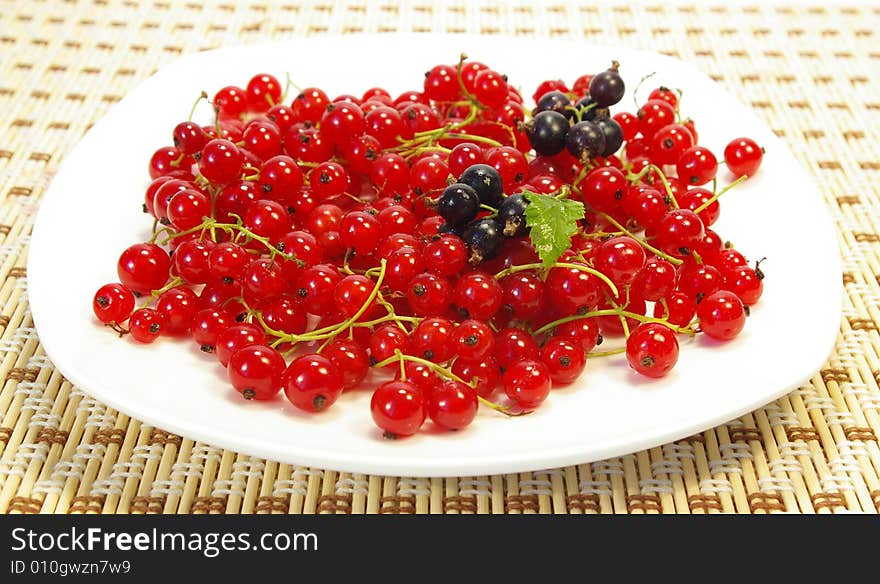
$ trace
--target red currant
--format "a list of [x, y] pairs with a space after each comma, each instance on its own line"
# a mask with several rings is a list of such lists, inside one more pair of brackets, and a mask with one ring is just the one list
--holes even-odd
[[667, 374], [674, 366], [678, 360], [679, 346], [675, 335], [672, 330], [660, 323], [642, 323], [631, 332], [626, 344], [626, 356], [630, 367], [640, 374], [652, 378], [658, 378]]
[[745, 325], [746, 315], [743, 303], [734, 293], [726, 290], [720, 290], [704, 298], [697, 306], [697, 314], [700, 330], [714, 339], [721, 340], [730, 340], [734, 338], [741, 332]]
[[234, 325], [224, 329], [218, 334], [214, 346], [214, 352], [217, 357], [219, 362], [225, 367], [228, 365], [230, 357], [238, 350], [247, 346], [254, 345], [262, 345], [265, 340], [265, 335], [262, 329], [255, 325], [250, 323], [243, 323]]
[[731, 141], [725, 148], [724, 153], [724, 158], [728, 168], [736, 177], [754, 175], [757, 171], [763, 159], [764, 150], [753, 140], [749, 138], [739, 138]]
[[164, 319], [160, 313], [154, 309], [150, 308], [145, 308], [134, 311], [129, 318], [129, 331], [131, 335], [136, 341], [147, 344], [154, 342], [162, 333], [163, 329]]
[[99, 288], [94, 297], [93, 302], [93, 310], [97, 318], [103, 323], [107, 324], [114, 323], [119, 324], [128, 319], [134, 309], [135, 299], [134, 294], [127, 288], [121, 284], [115, 283], [110, 283]]
[[343, 389], [351, 389], [359, 386], [369, 373], [370, 363], [366, 349], [357, 341], [341, 338], [337, 338], [326, 347], [322, 354], [330, 360], [342, 374], [343, 380]]
[[148, 294], [152, 291], [160, 289], [168, 279], [171, 261], [166, 251], [157, 245], [149, 243], [139, 243], [129, 247], [121, 254], [117, 264], [117, 273], [122, 284], [127, 288], [138, 294]]
[[578, 378], [584, 370], [586, 363], [585, 352], [581, 344], [559, 336], [555, 336], [550, 338], [542, 348], [540, 355], [541, 360], [547, 367], [553, 385], [561, 385], [570, 384]]
[[231, 355], [227, 367], [227, 373], [233, 387], [247, 400], [266, 400], [271, 399], [281, 390], [282, 380], [286, 365], [283, 357], [274, 349], [260, 345], [248, 345], [238, 350]]
[[438, 387], [428, 393], [427, 408], [428, 417], [441, 428], [449, 430], [460, 430], [471, 424], [476, 416], [479, 404], [476, 391], [472, 388], [462, 383], [450, 380], [445, 382]]
[[308, 412], [320, 412], [331, 406], [342, 394], [344, 382], [343, 376], [337, 366], [324, 356], [316, 354], [306, 354], [295, 358], [285, 370], [282, 380], [282, 384], [287, 399], [296, 407]]
[[478, 271], [463, 275], [455, 285], [453, 293], [453, 302], [461, 314], [466, 318], [473, 318], [479, 320], [489, 320], [496, 314], [501, 306], [503, 293], [501, 287], [492, 275]]
[[507, 396], [523, 408], [529, 410], [537, 408], [549, 395], [551, 387], [551, 380], [549, 368], [541, 361], [537, 360], [523, 360], [512, 364], [504, 373], [502, 380], [502, 385]]
[[373, 393], [370, 406], [372, 417], [377, 426], [383, 431], [385, 437], [391, 439], [408, 436], [416, 433], [422, 427], [427, 415], [426, 405], [422, 392], [412, 384], [404, 381], [389, 381], [380, 385]]

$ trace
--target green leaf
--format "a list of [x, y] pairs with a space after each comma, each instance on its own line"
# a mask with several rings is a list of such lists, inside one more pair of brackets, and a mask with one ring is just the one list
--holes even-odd
[[570, 245], [571, 236], [576, 233], [578, 226], [577, 222], [584, 218], [584, 207], [581, 202], [565, 199], [558, 199], [548, 196], [526, 191], [523, 195], [529, 203], [525, 210], [526, 225], [530, 228], [529, 237], [545, 267], [551, 267]]

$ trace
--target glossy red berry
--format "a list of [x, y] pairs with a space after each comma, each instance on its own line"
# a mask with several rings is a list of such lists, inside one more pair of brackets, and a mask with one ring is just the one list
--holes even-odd
[[145, 344], [154, 342], [162, 333], [163, 329], [164, 319], [160, 313], [152, 308], [143, 308], [133, 312], [129, 319], [129, 331], [133, 339], [137, 341]]
[[755, 174], [760, 166], [763, 158], [764, 150], [753, 140], [749, 138], [738, 138], [733, 140], [725, 147], [724, 154], [724, 158], [728, 168], [735, 177], [745, 176], [751, 176]]
[[676, 209], [666, 213], [656, 227], [653, 244], [663, 251], [677, 258], [684, 258], [690, 256], [691, 252], [699, 243], [702, 239], [704, 234], [704, 225], [697, 215], [690, 210], [682, 209]]
[[626, 236], [617, 236], [603, 242], [593, 256], [593, 266], [609, 278], [618, 288], [631, 282], [636, 275], [645, 265], [646, 255], [643, 246], [633, 238]]
[[364, 380], [369, 372], [370, 366], [369, 357], [365, 348], [358, 342], [344, 338], [337, 338], [326, 347], [322, 353], [326, 357], [334, 364], [341, 373], [343, 378], [343, 390], [357, 388]]
[[673, 291], [677, 283], [678, 275], [673, 264], [664, 259], [652, 258], [646, 262], [633, 279], [631, 291], [645, 300], [655, 302], [666, 296]]
[[235, 324], [234, 316], [224, 309], [210, 308], [205, 308], [195, 313], [191, 321], [190, 328], [191, 336], [203, 352], [209, 353], [214, 351], [220, 333], [231, 326]]
[[253, 76], [248, 83], [246, 87], [247, 102], [250, 109], [256, 112], [264, 112], [281, 101], [283, 87], [277, 78], [270, 74], [263, 73]]
[[242, 348], [252, 345], [262, 345], [265, 341], [265, 335], [262, 329], [255, 324], [247, 323], [243, 323], [233, 325], [221, 331], [217, 336], [214, 348], [214, 352], [219, 362], [225, 367], [228, 365], [230, 357], [237, 351]]
[[455, 285], [453, 293], [453, 302], [463, 317], [481, 320], [489, 320], [496, 314], [501, 307], [503, 292], [497, 281], [491, 274], [475, 271], [463, 275]]
[[372, 417], [377, 426], [382, 430], [384, 437], [391, 439], [408, 436], [416, 433], [422, 427], [427, 415], [427, 409], [423, 393], [411, 383], [402, 381], [389, 381], [380, 385], [372, 395], [370, 407]]
[[352, 248], [357, 254], [369, 254], [376, 250], [381, 236], [381, 225], [375, 215], [362, 211], [353, 211], [346, 214], [342, 219], [339, 231], [343, 245], [347, 248]]
[[750, 306], [756, 303], [760, 298], [763, 292], [763, 272], [759, 269], [754, 269], [748, 266], [739, 266], [721, 272], [723, 277], [722, 287], [736, 294], [745, 305]]
[[474, 79], [474, 85], [472, 93], [481, 103], [490, 108], [496, 108], [502, 105], [507, 98], [508, 92], [508, 88], [506, 77], [495, 71], [490, 69], [484, 69], [477, 73]]
[[344, 317], [349, 318], [354, 317], [362, 308], [366, 303], [374, 287], [374, 282], [365, 276], [358, 274], [344, 276], [334, 288], [333, 297], [334, 302], [337, 309]]
[[226, 117], [237, 117], [245, 113], [248, 108], [247, 97], [247, 93], [244, 89], [234, 86], [228, 86], [219, 90], [214, 96], [213, 103], [218, 110], [219, 115]]
[[653, 378], [658, 378], [667, 374], [674, 366], [678, 360], [679, 346], [675, 334], [672, 330], [660, 323], [642, 323], [631, 332], [626, 344], [626, 357], [631, 368], [642, 375]]
[[191, 322], [194, 315], [200, 309], [198, 298], [190, 288], [178, 286], [165, 291], [156, 300], [156, 310], [162, 315], [166, 333], [173, 335], [177, 335], [189, 332]]
[[306, 88], [295, 97], [291, 105], [291, 108], [296, 119], [302, 122], [317, 123], [321, 118], [330, 100], [324, 91], [318, 88]]
[[586, 311], [595, 307], [601, 298], [602, 290], [605, 286], [598, 277], [580, 269], [563, 267], [551, 268], [545, 283], [545, 287], [547, 294], [548, 302], [564, 315], [569, 315]]
[[533, 337], [525, 330], [513, 327], [509, 327], [501, 330], [496, 334], [495, 353], [499, 366], [506, 369], [518, 361], [538, 359], [539, 353], [539, 349], [537, 343]]
[[667, 101], [654, 99], [648, 101], [637, 111], [636, 116], [639, 121], [639, 129], [641, 133], [645, 138], [650, 140], [663, 127], [674, 122], [676, 117], [674, 108]]
[[457, 381], [450, 380], [443, 383], [428, 394], [426, 406], [428, 417], [441, 428], [449, 430], [460, 430], [471, 424], [476, 416], [479, 404], [476, 391], [472, 388]]
[[122, 284], [127, 288], [138, 294], [148, 294], [152, 291], [160, 289], [168, 279], [171, 261], [168, 253], [156, 244], [146, 243], [140, 243], [131, 246], [122, 252], [117, 263], [117, 273]]
[[424, 250], [424, 260], [427, 270], [442, 276], [449, 276], [460, 273], [465, 267], [467, 263], [468, 251], [466, 246], [459, 236], [446, 234], [433, 239], [426, 244]]
[[494, 357], [490, 356], [479, 360], [474, 361], [458, 358], [453, 362], [452, 369], [452, 373], [456, 375], [460, 378], [468, 382], [476, 381], [476, 391], [479, 396], [484, 398], [488, 398], [494, 393], [501, 378], [501, 371], [497, 360]]
[[694, 145], [694, 138], [690, 131], [682, 125], [673, 123], [659, 129], [654, 135], [651, 142], [651, 156], [653, 161], [660, 166], [676, 164], [683, 154]]
[[193, 239], [181, 243], [177, 248], [172, 258], [173, 272], [183, 279], [185, 283], [192, 285], [206, 284], [212, 276], [210, 265], [210, 256], [216, 245], [210, 240]]
[[336, 284], [342, 279], [339, 273], [331, 264], [319, 264], [303, 270], [296, 287], [296, 294], [301, 300], [305, 308], [309, 313], [321, 316], [327, 315], [334, 307], [333, 295]]
[[551, 387], [551, 380], [549, 368], [541, 360], [523, 360], [510, 365], [503, 374], [502, 383], [506, 395], [524, 409], [529, 410], [537, 408], [549, 395]]
[[[381, 362], [394, 356], [396, 351], [400, 351], [403, 355], [411, 352], [412, 341], [408, 333], [395, 324], [382, 324], [375, 329], [370, 337], [369, 344], [370, 359], [373, 364]], [[388, 367], [396, 367], [398, 363], [393, 363]]]
[[232, 386], [247, 400], [266, 400], [271, 399], [281, 390], [282, 380], [286, 365], [283, 357], [274, 349], [261, 345], [249, 345], [238, 350], [231, 355], [227, 367], [227, 373]]
[[554, 336], [549, 339], [542, 348], [540, 355], [541, 361], [547, 366], [553, 386], [569, 384], [579, 378], [585, 367], [586, 361], [585, 352], [581, 344], [559, 336]]
[[448, 102], [456, 100], [460, 94], [460, 88], [458, 84], [456, 68], [448, 65], [437, 65], [430, 70], [425, 74], [424, 87], [424, 95], [431, 100], [442, 102]]
[[287, 286], [279, 263], [272, 260], [263, 258], [254, 260], [246, 266], [242, 274], [242, 286], [245, 299], [254, 306], [260, 306], [278, 297], [285, 292]]
[[456, 326], [450, 320], [440, 317], [432, 317], [421, 320], [412, 333], [412, 354], [436, 363], [447, 362], [454, 354], [453, 336]]
[[340, 101], [328, 105], [322, 117], [320, 126], [322, 134], [333, 144], [342, 144], [351, 137], [361, 134], [365, 127], [365, 118], [363, 112], [359, 106], [349, 101]]
[[566, 322], [556, 326], [553, 330], [553, 336], [566, 340], [578, 346], [585, 353], [592, 351], [600, 341], [598, 322], [593, 318], [582, 318], [575, 320]]
[[308, 412], [320, 412], [331, 406], [339, 397], [342, 393], [344, 385], [344, 378], [338, 367], [325, 356], [317, 354], [306, 354], [295, 358], [285, 370], [282, 380], [282, 385], [287, 399], [296, 407]]
[[235, 144], [225, 139], [214, 139], [207, 143], [203, 149], [199, 162], [199, 169], [202, 175], [214, 184], [225, 184], [239, 177], [244, 161], [244, 157]]
[[127, 288], [121, 284], [114, 283], [104, 285], [98, 289], [93, 298], [93, 310], [95, 315], [102, 323], [106, 324], [113, 323], [120, 324], [127, 320], [134, 310], [135, 300], [134, 294]]
[[438, 316], [446, 313], [451, 303], [453, 291], [452, 286], [446, 278], [432, 273], [422, 273], [414, 277], [407, 285], [406, 296], [408, 304], [413, 313], [418, 316]]
[[736, 337], [745, 326], [746, 314], [743, 303], [736, 294], [726, 290], [719, 290], [703, 299], [697, 306], [697, 314], [700, 330], [708, 336], [718, 340], [730, 340]]
[[495, 346], [494, 333], [486, 322], [469, 319], [460, 323], [456, 328], [452, 338], [454, 346], [454, 352], [458, 357], [470, 360], [479, 360], [493, 353]]
[[696, 312], [696, 304], [695, 299], [683, 292], [677, 291], [672, 293], [665, 298], [665, 307], [663, 302], [658, 302], [654, 305], [653, 314], [655, 318], [662, 318], [666, 320], [671, 324], [682, 327], [688, 326], [693, 319]]
[[707, 183], [717, 176], [718, 164], [716, 157], [709, 149], [698, 145], [689, 148], [682, 153], [676, 162], [676, 166], [678, 179], [691, 186], [699, 186]]
[[285, 293], [263, 304], [261, 309], [263, 321], [272, 330], [290, 334], [301, 334], [306, 331], [308, 324], [307, 313], [301, 304], [297, 302], [294, 296]]
[[500, 281], [503, 293], [503, 306], [513, 317], [527, 321], [537, 318], [541, 313], [546, 305], [545, 300], [545, 288], [544, 283], [536, 273], [528, 271], [508, 275]]

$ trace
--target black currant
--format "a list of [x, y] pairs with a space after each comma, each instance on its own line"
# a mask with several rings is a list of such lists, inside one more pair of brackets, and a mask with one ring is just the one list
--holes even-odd
[[591, 159], [601, 155], [605, 148], [605, 137], [603, 132], [596, 123], [589, 121], [582, 121], [572, 126], [569, 130], [566, 137], [566, 146], [569, 152], [581, 162], [584, 163]]
[[525, 214], [525, 210], [529, 203], [523, 194], [515, 194], [506, 198], [502, 203], [496, 216], [496, 220], [502, 227], [502, 234], [507, 237], [515, 237], [525, 235], [527, 231]]
[[547, 110], [538, 113], [535, 117], [524, 125], [527, 137], [532, 148], [540, 155], [550, 156], [560, 153], [565, 147], [565, 140], [569, 127], [569, 120], [562, 114], [552, 110]]
[[595, 121], [596, 125], [600, 128], [604, 135], [605, 141], [605, 147], [600, 156], [606, 157], [615, 153], [621, 146], [623, 142], [623, 132], [619, 124], [614, 120], [610, 118], [603, 118]]
[[579, 100], [574, 106], [580, 121], [591, 121], [596, 119], [599, 109], [594, 101], [588, 96]]
[[437, 212], [447, 223], [454, 227], [462, 226], [475, 218], [479, 210], [480, 200], [474, 189], [467, 184], [453, 183], [446, 188], [439, 197], [437, 205]]
[[443, 223], [438, 229], [438, 235], [449, 234], [453, 234], [461, 238], [463, 226], [455, 227], [448, 223]]
[[555, 111], [569, 118], [573, 115], [571, 100], [565, 93], [558, 91], [551, 91], [544, 94], [537, 102], [532, 114], [537, 114], [544, 111]]
[[467, 168], [459, 178], [458, 182], [470, 186], [476, 193], [479, 199], [479, 203], [495, 208], [499, 206], [503, 197], [503, 184], [501, 176], [496, 169], [491, 166], [484, 164], [476, 164]]
[[619, 64], [615, 60], [609, 69], [595, 75], [591, 81], [589, 89], [590, 97], [597, 103], [598, 107], [605, 108], [609, 107], [619, 102], [623, 97], [625, 90], [625, 85], [623, 80], [618, 71]]
[[493, 218], [485, 218], [470, 224], [465, 230], [462, 237], [470, 252], [469, 261], [472, 265], [477, 264], [482, 261], [494, 257], [498, 252], [503, 241], [502, 228], [500, 224]]

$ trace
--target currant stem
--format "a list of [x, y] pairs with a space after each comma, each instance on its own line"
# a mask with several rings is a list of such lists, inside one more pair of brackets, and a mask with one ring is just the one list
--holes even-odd
[[636, 320], [640, 322], [655, 323], [663, 324], [677, 333], [692, 335], [696, 333], [691, 327], [680, 327], [671, 323], [667, 320], [662, 318], [650, 317], [642, 315], [618, 308], [611, 308], [592, 311], [579, 315], [573, 315], [561, 318], [546, 324], [531, 333], [536, 336], [552, 330], [556, 327], [566, 323], [589, 318], [604, 316], [619, 316]]
[[443, 137], [447, 138], [458, 139], [465, 139], [474, 142], [486, 144], [495, 147], [501, 147], [504, 145], [493, 139], [484, 137], [482, 136], [464, 133], [448, 133]]
[[376, 368], [381, 368], [393, 363], [398, 360], [402, 362], [408, 361], [420, 364], [429, 368], [436, 373], [444, 377], [461, 383], [473, 388], [477, 387], [475, 382], [468, 382], [453, 373], [449, 369], [431, 361], [411, 355], [404, 354], [397, 348], [394, 355], [373, 365]]
[[375, 284], [367, 298], [363, 304], [354, 315], [342, 322], [336, 330], [329, 333], [325, 341], [324, 346], [330, 342], [343, 331], [352, 326], [366, 311], [375, 299], [378, 294], [386, 273], [387, 260], [383, 258], [380, 262], [381, 269], [379, 273]]
[[188, 117], [188, 121], [192, 121], [196, 108], [202, 100], [207, 100], [208, 96], [206, 92], [202, 91], [198, 98], [194, 102]]
[[626, 235], [632, 238], [638, 242], [649, 251], [675, 265], [681, 265], [683, 260], [671, 256], [649, 244], [647, 241], [628, 230], [613, 218], [605, 213], [599, 212], [598, 214]]
[[[441, 376], [463, 384], [476, 390], [477, 381], [473, 380], [468, 382], [451, 372], [449, 369], [431, 361], [414, 356], [404, 354], [397, 348], [394, 355], [373, 365], [377, 369], [391, 364], [398, 360], [401, 364], [402, 378], [405, 382], [405, 377], [403, 373], [403, 363], [408, 361], [420, 364], [430, 369]], [[507, 416], [514, 417], [528, 414], [531, 411], [515, 412], [504, 406], [486, 399], [478, 395], [478, 400], [486, 406]]]
[[[571, 268], [589, 273], [597, 277], [605, 283], [614, 296], [618, 295], [618, 290], [614, 283], [603, 273], [588, 266], [564, 262], [556, 262], [549, 268]], [[546, 268], [543, 263], [532, 263], [528, 264], [523, 264], [509, 267], [495, 274], [495, 278], [499, 280], [511, 274], [522, 271]]]
[[[240, 223], [220, 223], [210, 217], [204, 217], [202, 223], [195, 227], [169, 235], [167, 239], [162, 242], [163, 245], [168, 243], [172, 239], [200, 231], [204, 231], [218, 229], [230, 234], [235, 231], [238, 234], [245, 235], [248, 241], [252, 240], [260, 243], [268, 249], [271, 257], [270, 259], [280, 256], [284, 259], [297, 262], [302, 268], [305, 265], [297, 258], [295, 254], [286, 253], [279, 250], [266, 237], [257, 235]], [[241, 219], [236, 216], [236, 219]]]
[[587, 358], [599, 358], [603, 357], [616, 355], [624, 353], [626, 350], [625, 346], [619, 348], [610, 350], [595, 352], [597, 351], [590, 352], [586, 354]]
[[457, 66], [457, 80], [462, 93], [471, 104], [481, 108], [484, 107], [475, 96], [472, 95], [466, 88], [463, 81], [462, 70], [464, 63], [468, 58], [465, 53], [461, 53], [459, 62]]
[[569, 197], [571, 193], [571, 186], [567, 184], [563, 184], [560, 188], [558, 194], [554, 195], [553, 198], [558, 200], [565, 199]]
[[748, 178], [748, 175], [743, 175], [724, 187], [694, 210], [694, 214], [698, 214], [713, 203], [724, 194]]
[[406, 380], [405, 362], [403, 358], [403, 353], [398, 349], [394, 349], [394, 355], [400, 359], [399, 363], [400, 369], [400, 379], [405, 382]]
[[640, 179], [649, 172], [653, 171], [657, 173], [663, 185], [670, 202], [675, 209], [679, 209], [680, 207], [673, 193], [665, 174], [660, 167], [653, 164], [648, 164], [638, 173], [634, 175], [630, 173], [627, 177], [627, 181], [634, 182]]
[[176, 276], [173, 278], [161, 288], [151, 291], [151, 296], [156, 297], [160, 296], [163, 293], [179, 285], [183, 284], [183, 280], [180, 276]]

